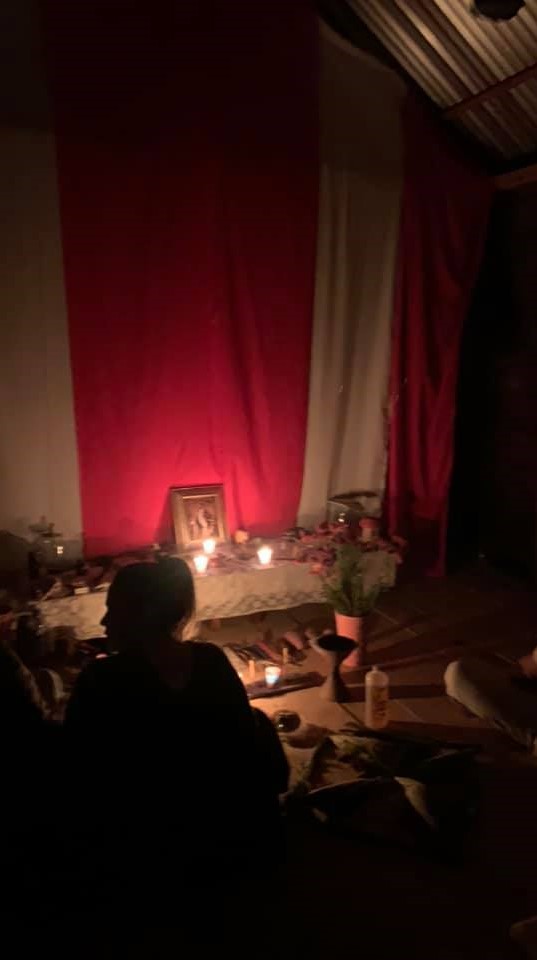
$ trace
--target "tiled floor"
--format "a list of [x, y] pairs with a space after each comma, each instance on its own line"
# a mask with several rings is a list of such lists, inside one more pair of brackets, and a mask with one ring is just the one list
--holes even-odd
[[[370, 623], [369, 661], [382, 664], [391, 678], [391, 722], [393, 729], [479, 743], [484, 747], [479, 768], [483, 796], [477, 830], [469, 841], [464, 861], [456, 865], [435, 864], [414, 854], [360, 844], [316, 830], [292, 835], [288, 878], [290, 899], [299, 931], [299, 956], [346, 957], [364, 952], [369, 958], [391, 957], [444, 960], [479, 958], [494, 960], [518, 956], [507, 935], [510, 923], [537, 913], [537, 765], [501, 734], [444, 697], [442, 676], [447, 662], [469, 652], [514, 658], [537, 644], [537, 597], [534, 592], [483, 568], [452, 578], [400, 585], [384, 596]], [[316, 688], [256, 703], [270, 714], [281, 707], [298, 710], [309, 729], [338, 729], [352, 718], [363, 719], [363, 675], [348, 675], [352, 701], [341, 705], [324, 702]], [[263, 627], [271, 626], [278, 633], [294, 626], [329, 623], [329, 611], [311, 606], [269, 616]], [[247, 621], [233, 621], [206, 636], [218, 642], [236, 636], [253, 637], [258, 626]], [[308, 667], [322, 670], [322, 662], [311, 652]]]
[[[537, 597], [530, 591], [498, 574], [485, 569], [477, 569], [452, 578], [399, 585], [381, 598], [379, 609], [367, 619], [368, 663], [378, 663], [389, 673], [391, 721], [394, 728], [422, 728], [423, 732], [486, 743], [511, 748], [507, 740], [484, 722], [472, 717], [444, 695], [443, 676], [445, 668], [451, 660], [470, 653], [515, 658], [537, 644]], [[258, 701], [254, 704], [271, 714], [282, 707], [298, 710], [305, 722], [337, 730], [351, 718], [363, 720], [364, 676], [362, 672], [344, 674], [350, 690], [350, 702], [340, 705], [324, 703], [317, 688]], [[245, 618], [223, 621], [218, 631], [204, 626], [204, 636], [214, 642], [253, 641], [260, 631], [271, 630], [276, 637], [288, 630], [314, 625], [320, 631], [331, 624], [330, 611], [322, 606], [312, 604], [290, 610], [269, 613], [261, 624]], [[325, 671], [324, 659], [310, 650], [306, 666], [308, 670]]]

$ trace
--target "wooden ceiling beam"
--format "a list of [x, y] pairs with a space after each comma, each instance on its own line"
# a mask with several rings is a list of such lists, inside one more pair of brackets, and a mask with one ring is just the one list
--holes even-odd
[[537, 163], [534, 163], [520, 169], [498, 175], [494, 177], [494, 182], [496, 189], [503, 190], [509, 190], [518, 188], [537, 181]]
[[481, 91], [466, 98], [452, 105], [444, 110], [444, 116], [451, 118], [462, 115], [480, 103], [484, 101], [497, 96], [501, 93], [505, 92], [525, 82], [531, 78], [537, 75], [537, 61], [535, 63], [502, 80], [495, 83]]

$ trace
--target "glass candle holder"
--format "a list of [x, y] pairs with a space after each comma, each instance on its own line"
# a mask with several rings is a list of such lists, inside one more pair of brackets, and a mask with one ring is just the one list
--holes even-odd
[[202, 574], [206, 573], [209, 561], [209, 557], [205, 554], [201, 554], [194, 556], [193, 560], [196, 571], [198, 574]]
[[280, 679], [281, 675], [281, 668], [276, 665], [269, 665], [265, 667], [265, 681], [267, 686], [271, 687], [277, 684]]
[[270, 565], [272, 560], [272, 556], [273, 552], [271, 547], [267, 546], [261, 546], [257, 552], [258, 558], [261, 565], [266, 566]]

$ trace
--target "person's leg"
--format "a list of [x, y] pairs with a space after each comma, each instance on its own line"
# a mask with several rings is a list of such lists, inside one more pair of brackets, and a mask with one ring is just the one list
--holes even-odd
[[444, 677], [447, 694], [462, 704], [472, 713], [479, 717], [490, 721], [520, 743], [531, 749], [537, 736], [537, 692], [517, 686], [508, 671], [484, 661], [467, 659], [455, 661], [448, 665]]

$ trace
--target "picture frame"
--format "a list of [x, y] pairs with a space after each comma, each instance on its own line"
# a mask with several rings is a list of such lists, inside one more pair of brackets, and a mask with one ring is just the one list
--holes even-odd
[[205, 539], [212, 538], [218, 543], [224, 542], [228, 537], [223, 484], [170, 488], [170, 503], [176, 544], [184, 549], [200, 547]]

